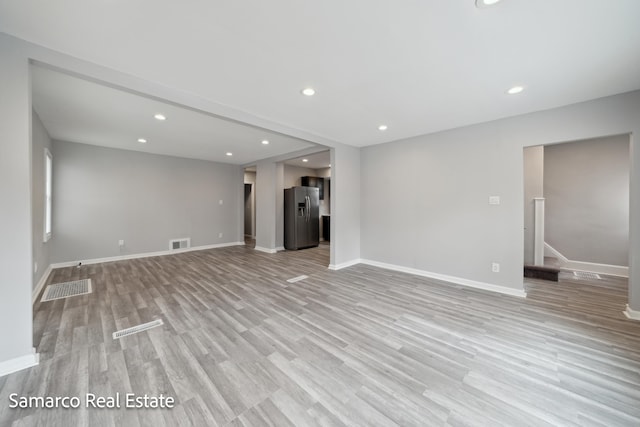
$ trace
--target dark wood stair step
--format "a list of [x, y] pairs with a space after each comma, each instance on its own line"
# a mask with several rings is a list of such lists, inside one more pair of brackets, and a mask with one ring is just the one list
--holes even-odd
[[526, 277], [539, 279], [553, 281], [557, 282], [561, 270], [557, 268], [546, 266], [524, 265], [524, 276]]

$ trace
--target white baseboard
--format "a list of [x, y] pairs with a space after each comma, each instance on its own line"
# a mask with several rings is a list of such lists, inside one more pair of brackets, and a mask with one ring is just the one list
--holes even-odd
[[562, 269], [577, 270], [595, 273], [608, 275], [628, 278], [629, 273], [627, 266], [623, 266], [595, 263], [570, 260], [554, 248], [545, 242], [545, 256], [550, 256], [556, 258], [561, 264]]
[[328, 269], [337, 271], [338, 270], [362, 263], [362, 259], [355, 259], [353, 260], [338, 264], [329, 264]]
[[523, 298], [526, 297], [526, 292], [522, 289], [515, 289], [497, 285], [446, 275], [426, 271], [402, 266], [364, 259], [362, 259], [361, 263], [391, 270], [444, 281], [477, 289], [485, 290]]
[[283, 251], [285, 250], [284, 246], [279, 246], [275, 248], [277, 252], [278, 251]]
[[181, 249], [142, 253], [132, 254], [117, 256], [73, 261], [69, 262], [57, 263], [51, 265], [50, 268], [61, 268], [75, 266], [80, 262], [84, 265], [88, 265], [102, 263], [126, 260], [159, 256], [172, 255], [188, 252], [212, 249], [233, 246], [245, 245], [245, 242], [229, 242], [226, 243], [207, 245]]
[[627, 305], [625, 311], [623, 311], [623, 313], [627, 318], [640, 321], [640, 311], [634, 310], [630, 308], [628, 304]]
[[261, 247], [259, 246], [255, 246], [254, 250], [266, 253], [272, 254], [277, 252], [277, 249], [273, 249]]
[[49, 265], [43, 274], [41, 278], [35, 288], [33, 289], [32, 294], [32, 304], [35, 304], [36, 301], [38, 296], [39, 295], [48, 279], [49, 276], [52, 270], [52, 265]]
[[629, 270], [627, 266], [622, 266], [603, 264], [575, 261], [570, 260], [561, 267], [565, 269], [577, 270], [613, 276], [628, 278], [629, 274]]
[[25, 369], [35, 366], [39, 364], [39, 355], [34, 348], [32, 353], [5, 361], [0, 363], [0, 377]]

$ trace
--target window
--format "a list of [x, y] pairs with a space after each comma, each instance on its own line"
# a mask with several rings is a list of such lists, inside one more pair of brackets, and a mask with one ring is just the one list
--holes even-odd
[[45, 201], [44, 224], [44, 242], [47, 242], [51, 238], [52, 232], [52, 156], [49, 150], [45, 148]]

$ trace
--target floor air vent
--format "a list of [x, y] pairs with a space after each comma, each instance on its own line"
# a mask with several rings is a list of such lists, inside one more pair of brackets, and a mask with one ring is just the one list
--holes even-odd
[[190, 248], [190, 238], [182, 238], [180, 239], [176, 239], [170, 240], [170, 250], [173, 250]]
[[304, 275], [300, 275], [302, 276], [298, 276], [291, 279], [288, 279], [287, 282], [292, 283], [294, 283], [308, 278], [308, 276]]
[[580, 271], [574, 271], [573, 274], [575, 279], [583, 279], [600, 280], [601, 278], [600, 274], [595, 273]]
[[88, 294], [92, 292], [91, 283], [91, 279], [83, 279], [74, 281], [49, 285], [45, 290], [42, 297], [41, 302], [49, 301], [80, 295]]
[[163, 325], [163, 321], [160, 319], [150, 322], [146, 323], [125, 329], [117, 331], [112, 334], [114, 340], [122, 338], [131, 335]]

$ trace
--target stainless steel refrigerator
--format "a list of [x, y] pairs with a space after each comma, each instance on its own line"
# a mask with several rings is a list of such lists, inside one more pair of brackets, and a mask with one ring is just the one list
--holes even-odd
[[319, 242], [319, 189], [315, 187], [293, 187], [289, 189], [285, 189], [284, 202], [284, 219], [285, 223], [284, 232], [284, 244], [286, 249], [295, 250], [310, 247], [318, 246]]

